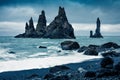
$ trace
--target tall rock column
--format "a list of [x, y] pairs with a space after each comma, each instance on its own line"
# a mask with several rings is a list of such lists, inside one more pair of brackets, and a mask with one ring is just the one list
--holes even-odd
[[92, 32], [90, 32], [90, 38], [103, 38], [103, 36], [102, 36], [100, 31], [101, 23], [99, 18], [98, 17], [96, 23], [96, 27], [95, 34], [92, 36], [91, 37]]
[[47, 32], [45, 31], [46, 27], [46, 24], [47, 20], [46, 22], [45, 11], [43, 9], [41, 12], [41, 16], [40, 14], [39, 17], [38, 22], [36, 27], [36, 31], [39, 37], [43, 37], [43, 35]]

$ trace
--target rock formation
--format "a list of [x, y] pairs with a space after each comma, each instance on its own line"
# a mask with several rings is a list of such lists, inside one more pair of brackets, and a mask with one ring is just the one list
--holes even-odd
[[96, 28], [94, 36], [92, 31], [90, 31], [90, 38], [103, 38], [103, 37], [100, 32], [100, 28], [101, 24], [99, 17], [98, 19], [97, 17]]
[[29, 21], [29, 25], [26, 21], [25, 32], [25, 33], [17, 35], [17, 36], [14, 37], [17, 38], [34, 38], [38, 36], [35, 30], [33, 21], [32, 16], [30, 20]]
[[75, 38], [74, 33], [74, 29], [73, 29], [71, 24], [68, 23], [70, 22], [68, 22], [64, 8], [60, 7], [59, 6], [59, 11], [57, 16], [55, 18], [48, 26], [46, 29], [46, 35], [43, 37], [48, 38]]
[[71, 24], [69, 23], [67, 18], [66, 15], [64, 8], [60, 7], [59, 6], [59, 10], [58, 14], [52, 22], [47, 26], [46, 25], [46, 20], [45, 13], [46, 12], [42, 11], [40, 16], [39, 17], [38, 22], [36, 28], [36, 29], [35, 31], [32, 18], [30, 19], [29, 24], [29, 26], [26, 22], [25, 33], [17, 35], [17, 36], [14, 37], [19, 38], [45, 38], [60, 39], [66, 38], [69, 39], [73, 39], [75, 38], [74, 34], [74, 30]]
[[39, 17], [38, 22], [36, 27], [36, 31], [39, 36], [39, 37], [43, 37], [46, 32], [45, 30], [46, 28], [46, 21], [45, 12], [43, 11], [42, 11], [40, 16], [39, 14]]

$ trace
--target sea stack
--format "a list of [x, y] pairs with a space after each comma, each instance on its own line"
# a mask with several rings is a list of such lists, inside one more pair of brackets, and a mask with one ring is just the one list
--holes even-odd
[[26, 21], [25, 29], [25, 33], [17, 35], [17, 36], [14, 37], [17, 38], [34, 38], [38, 36], [35, 30], [33, 21], [32, 16], [29, 21], [29, 25]]
[[36, 27], [36, 31], [39, 36], [39, 37], [43, 37], [46, 32], [45, 28], [46, 30], [46, 24], [47, 20], [46, 22], [45, 11], [43, 9], [41, 12], [41, 15], [39, 15], [38, 22]]
[[17, 35], [17, 36], [14, 37], [17, 38], [43, 38], [58, 39], [75, 39], [74, 30], [72, 26], [68, 21], [65, 10], [63, 9], [65, 8], [59, 7], [59, 9], [58, 14], [55, 18], [48, 26], [46, 25], [47, 21], [45, 16], [45, 12], [43, 9], [40, 16], [39, 14], [38, 24], [37, 22], [36, 30], [34, 27], [32, 18], [30, 19], [29, 24], [28, 26], [28, 22], [27, 24], [26, 22], [25, 33]]
[[95, 34], [93, 36], [93, 31], [90, 31], [90, 38], [103, 38], [103, 36], [102, 36], [100, 31], [101, 23], [100, 19], [98, 18], [97, 17], [96, 26]]
[[74, 39], [75, 38], [74, 34], [74, 30], [71, 24], [69, 23], [67, 18], [66, 15], [64, 8], [60, 7], [59, 8], [58, 14], [52, 22], [47, 26], [46, 31], [46, 35], [45, 33], [44, 38], [60, 39], [66, 38], [69, 39]]

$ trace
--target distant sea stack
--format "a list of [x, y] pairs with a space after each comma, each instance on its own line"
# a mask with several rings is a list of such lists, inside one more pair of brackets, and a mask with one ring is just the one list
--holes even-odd
[[96, 29], [94, 34], [93, 36], [93, 31], [90, 31], [90, 38], [103, 38], [103, 36], [102, 36], [100, 31], [101, 23], [99, 18], [97, 18], [96, 25]]
[[75, 39], [74, 30], [72, 26], [68, 21], [65, 10], [63, 9], [65, 8], [59, 7], [59, 9], [58, 14], [55, 18], [48, 26], [46, 24], [47, 22], [44, 9], [41, 13], [41, 15], [39, 15], [39, 17], [38, 22], [35, 30], [32, 17], [29, 21], [29, 25], [27, 22], [25, 28], [25, 33], [17, 35], [17, 36], [14, 37], [17, 38], [44, 38], [59, 39]]

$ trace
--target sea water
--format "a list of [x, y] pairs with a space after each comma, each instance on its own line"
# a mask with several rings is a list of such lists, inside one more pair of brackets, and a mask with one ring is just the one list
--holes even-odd
[[[62, 50], [60, 46], [60, 43], [67, 40], [77, 41], [80, 45], [81, 46], [87, 46], [91, 44], [99, 45], [103, 44], [107, 42], [114, 42], [118, 44], [120, 44], [120, 37], [116, 36], [106, 37], [98, 39], [96, 38], [90, 38], [86, 36], [77, 36], [76, 39], [52, 39], [28, 38], [15, 38], [12, 36], [1, 36], [0, 39], [0, 72], [7, 71], [22, 70], [26, 69], [41, 68], [45, 68], [57, 65], [72, 63], [79, 62], [90, 59], [96, 58], [100, 58], [100, 56], [88, 56], [81, 54], [83, 53], [79, 53], [75, 50], [71, 51]], [[39, 46], [44, 46], [48, 48], [39, 48]]]

